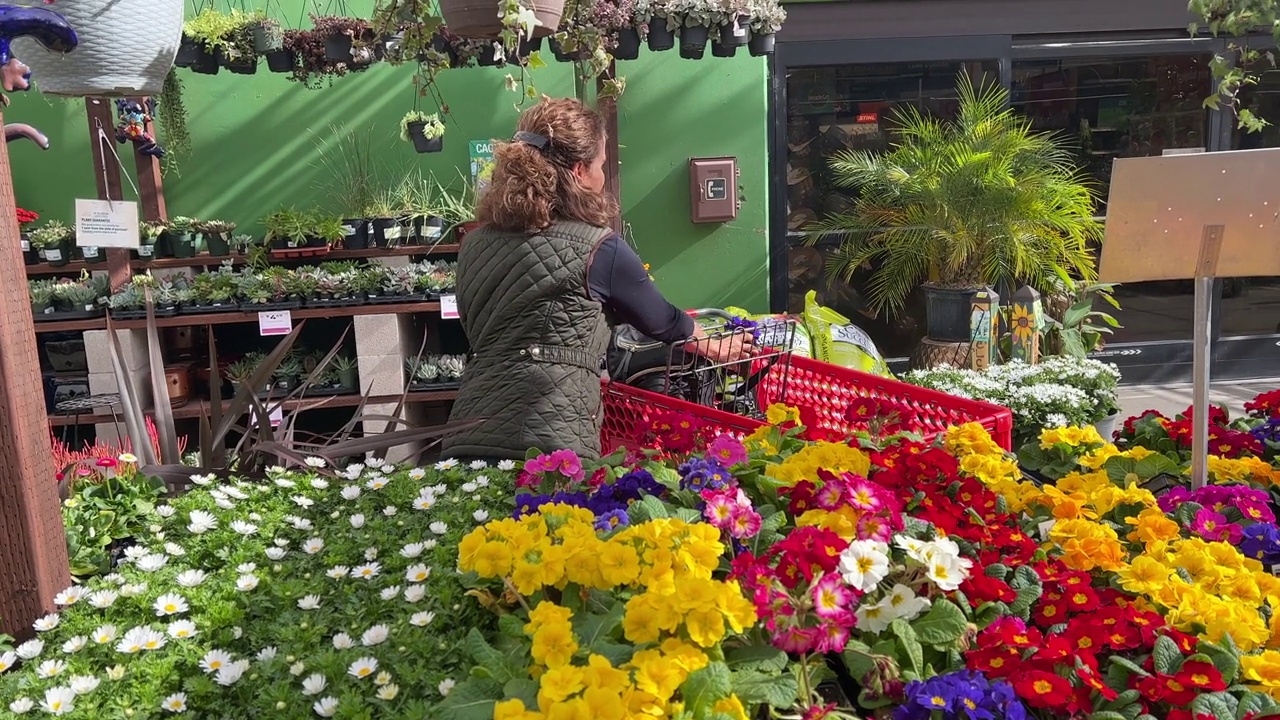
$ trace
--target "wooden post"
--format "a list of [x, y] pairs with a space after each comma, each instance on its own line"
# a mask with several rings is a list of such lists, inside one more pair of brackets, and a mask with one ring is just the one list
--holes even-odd
[[[113, 101], [109, 99], [88, 97], [85, 101], [86, 105], [94, 176], [98, 192], [98, 198], [102, 200], [124, 200], [119, 164], [109, 145], [114, 142], [115, 117]], [[131, 275], [130, 259], [128, 250], [117, 248], [106, 248], [107, 268], [111, 289], [117, 290], [129, 282]]]
[[7, 310], [0, 314], [0, 429], [0, 466], [6, 469], [0, 477], [0, 566], [3, 570], [4, 587], [0, 594], [0, 631], [20, 637], [30, 636], [32, 621], [54, 609], [54, 596], [70, 585], [68, 557], [53, 464], [49, 447], [49, 427], [31, 312], [16, 220], [16, 207], [6, 143], [0, 142], [0, 298]]
[[[605, 189], [615, 200], [619, 208], [619, 215], [613, 219], [613, 230], [621, 235], [623, 231], [621, 213], [619, 139], [618, 134], [619, 130], [617, 100], [612, 97], [600, 98], [600, 93], [605, 85], [606, 77], [603, 75], [597, 78], [597, 86], [598, 110], [604, 118], [606, 125], [606, 138], [605, 145], [606, 161], [604, 166], [605, 180]], [[616, 71], [616, 63], [611, 61], [606, 73], [609, 79], [614, 78]]]
[[[137, 175], [141, 220], [159, 222], [167, 220], [167, 210], [163, 190], [161, 167], [160, 160], [153, 156], [144, 154], [138, 151], [138, 145], [132, 145]], [[154, 119], [146, 123], [146, 131], [155, 137]], [[148, 105], [149, 97], [130, 98], [140, 103], [144, 108]]]
[[999, 325], [996, 315], [999, 310], [999, 296], [990, 287], [973, 293], [971, 304], [971, 338], [970, 367], [974, 370], [984, 370], [997, 362], [998, 356]]
[[1040, 358], [1040, 334], [1044, 321], [1044, 313], [1039, 292], [1029, 286], [1024, 286], [1012, 295], [1010, 319], [1011, 341], [1011, 358], [1030, 364], [1037, 364]]

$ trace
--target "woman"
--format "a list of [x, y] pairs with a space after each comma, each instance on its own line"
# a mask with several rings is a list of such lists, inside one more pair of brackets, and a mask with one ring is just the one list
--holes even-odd
[[[707, 337], [688, 315], [665, 300], [653, 284], [637, 254], [609, 226], [619, 210], [604, 189], [605, 129], [603, 118], [576, 100], [546, 98], [522, 114], [512, 142], [496, 144], [492, 177], [478, 204], [477, 217], [483, 226], [467, 234], [459, 253], [457, 303], [472, 353], [450, 423], [477, 422], [444, 440], [444, 455], [463, 459], [523, 459], [530, 447], [545, 451], [568, 448], [585, 457], [598, 457], [601, 417], [601, 367], [611, 336], [609, 319], [628, 323], [656, 340], [672, 343], [695, 341]], [[689, 347], [720, 363], [741, 360], [750, 354], [749, 335], [737, 335], [720, 343], [690, 343]]]

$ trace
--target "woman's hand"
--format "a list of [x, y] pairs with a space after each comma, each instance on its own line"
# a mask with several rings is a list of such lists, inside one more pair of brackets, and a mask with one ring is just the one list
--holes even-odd
[[737, 332], [731, 335], [714, 338], [710, 338], [702, 327], [695, 323], [695, 328], [693, 336], [685, 346], [686, 350], [703, 356], [718, 364], [725, 364], [739, 362], [749, 359], [754, 355], [753, 336], [748, 332]]

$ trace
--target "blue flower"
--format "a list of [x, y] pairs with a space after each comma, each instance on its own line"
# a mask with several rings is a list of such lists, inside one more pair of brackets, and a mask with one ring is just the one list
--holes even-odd
[[727, 486], [732, 479], [731, 474], [716, 461], [704, 458], [695, 458], [680, 465], [678, 470], [682, 478], [680, 484], [681, 489], [694, 491], [699, 493], [705, 490], [718, 490]]
[[1026, 720], [1027, 714], [1024, 706], [1015, 696], [1011, 687], [1003, 681], [990, 682], [982, 673], [964, 670], [937, 676], [924, 681], [913, 681], [904, 688], [905, 703], [894, 712], [894, 720]]
[[616, 509], [597, 516], [594, 527], [599, 532], [606, 532], [625, 526], [629, 524], [629, 519], [625, 510], [621, 509]]

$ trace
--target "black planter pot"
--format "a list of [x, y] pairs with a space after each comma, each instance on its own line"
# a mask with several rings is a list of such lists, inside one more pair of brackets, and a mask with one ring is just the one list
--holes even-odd
[[650, 20], [647, 44], [650, 51], [666, 51], [672, 49], [675, 44], [675, 37], [674, 33], [668, 26], [665, 18], [656, 18]]
[[[385, 218], [375, 218], [370, 221], [371, 233], [370, 246], [376, 248], [383, 248], [388, 247], [390, 240], [394, 238], [388, 238], [388, 231], [393, 229], [398, 230], [395, 219]], [[394, 236], [394, 232], [390, 233]]]
[[416, 232], [419, 224], [418, 220], [411, 216], [403, 216], [397, 220], [398, 234], [399, 238], [398, 242], [392, 244], [405, 245], [415, 244], [417, 236]]
[[234, 74], [247, 75], [252, 75], [257, 73], [258, 67], [257, 56], [231, 61], [224, 56], [221, 58], [223, 67]]
[[946, 288], [925, 284], [923, 288], [927, 307], [927, 335], [930, 339], [941, 342], [967, 342], [971, 340], [971, 301], [975, 288]]
[[187, 68], [191, 67], [199, 58], [201, 46], [194, 40], [185, 36], [181, 40], [174, 62], [175, 67]]
[[734, 57], [739, 46], [735, 45], [726, 45], [712, 40], [711, 47], [713, 57], [725, 58]]
[[407, 124], [407, 131], [417, 153], [425, 153], [440, 152], [443, 148], [443, 137], [429, 138], [425, 136], [425, 122], [412, 122]]
[[476, 61], [479, 66], [493, 67], [503, 64], [498, 50], [495, 46], [493, 42], [488, 42], [481, 46], [479, 53], [476, 57]]
[[680, 57], [687, 59], [701, 59], [704, 55], [709, 36], [709, 28], [702, 26], [689, 27], [685, 26], [680, 29]]
[[524, 58], [528, 57], [531, 53], [536, 52], [541, 50], [543, 45], [543, 38], [539, 37], [531, 39], [521, 39], [518, 48], [518, 53], [519, 57]]
[[282, 49], [283, 34], [278, 25], [268, 26], [260, 23], [252, 29], [252, 36], [255, 53], [264, 54]]
[[350, 250], [362, 250], [368, 248], [370, 229], [368, 220], [360, 218], [360, 219], [343, 219], [344, 233], [344, 248]]
[[155, 255], [156, 245], [153, 243], [149, 245], [145, 244], [140, 245], [138, 249], [134, 249], [130, 250], [130, 255], [132, 260], [141, 260], [150, 261]]
[[328, 243], [326, 239], [316, 236], [307, 236], [305, 246], [311, 248], [321, 248], [328, 247]]
[[352, 46], [353, 38], [349, 35], [342, 33], [327, 36], [325, 40], [325, 54], [327, 60], [335, 62], [350, 62], [353, 60], [352, 51]]
[[751, 56], [759, 57], [768, 55], [774, 53], [775, 37], [773, 33], [763, 34], [757, 34], [753, 32], [750, 40], [748, 44]]
[[735, 21], [719, 26], [719, 44], [736, 47], [747, 45], [750, 38], [750, 18], [746, 16], [739, 16]]
[[559, 43], [552, 37], [549, 42], [550, 47], [555, 58], [561, 62], [574, 62], [586, 59], [588, 54], [585, 51], [580, 49], [570, 53], [564, 51]]
[[436, 216], [430, 216], [421, 219], [421, 226], [418, 233], [421, 243], [427, 245], [435, 244], [443, 239], [445, 228], [445, 222], [443, 218]]
[[615, 59], [622, 60], [634, 60], [638, 58], [640, 46], [640, 39], [638, 31], [633, 27], [620, 29], [617, 38], [617, 45], [612, 54]]
[[295, 54], [289, 51], [283, 50], [277, 50], [265, 53], [268, 70], [274, 73], [288, 73], [292, 71], [295, 65]]
[[212, 256], [225, 256], [230, 255], [230, 248], [229, 241], [226, 234], [218, 233], [209, 233], [204, 235], [204, 238], [208, 253]]
[[153, 246], [153, 257], [162, 258], [169, 258], [173, 257], [173, 245], [167, 232], [162, 232], [157, 239]]
[[32, 265], [36, 264], [40, 261], [39, 254], [31, 245], [29, 238], [24, 232], [21, 236], [21, 246], [25, 265]]
[[198, 74], [217, 75], [221, 65], [221, 53], [218, 51], [210, 52], [201, 44], [197, 49], [197, 54], [195, 59], [189, 67], [194, 72]]
[[47, 264], [52, 267], [61, 267], [67, 265], [71, 260], [73, 248], [70, 240], [65, 240], [58, 244], [44, 249], [44, 258]]
[[81, 254], [85, 262], [91, 264], [98, 264], [106, 261], [106, 253], [104, 249], [99, 247], [94, 246], [81, 248]]
[[180, 258], [190, 258], [195, 256], [196, 246], [194, 238], [191, 233], [184, 233], [180, 234], [168, 234], [169, 246], [173, 257]]

